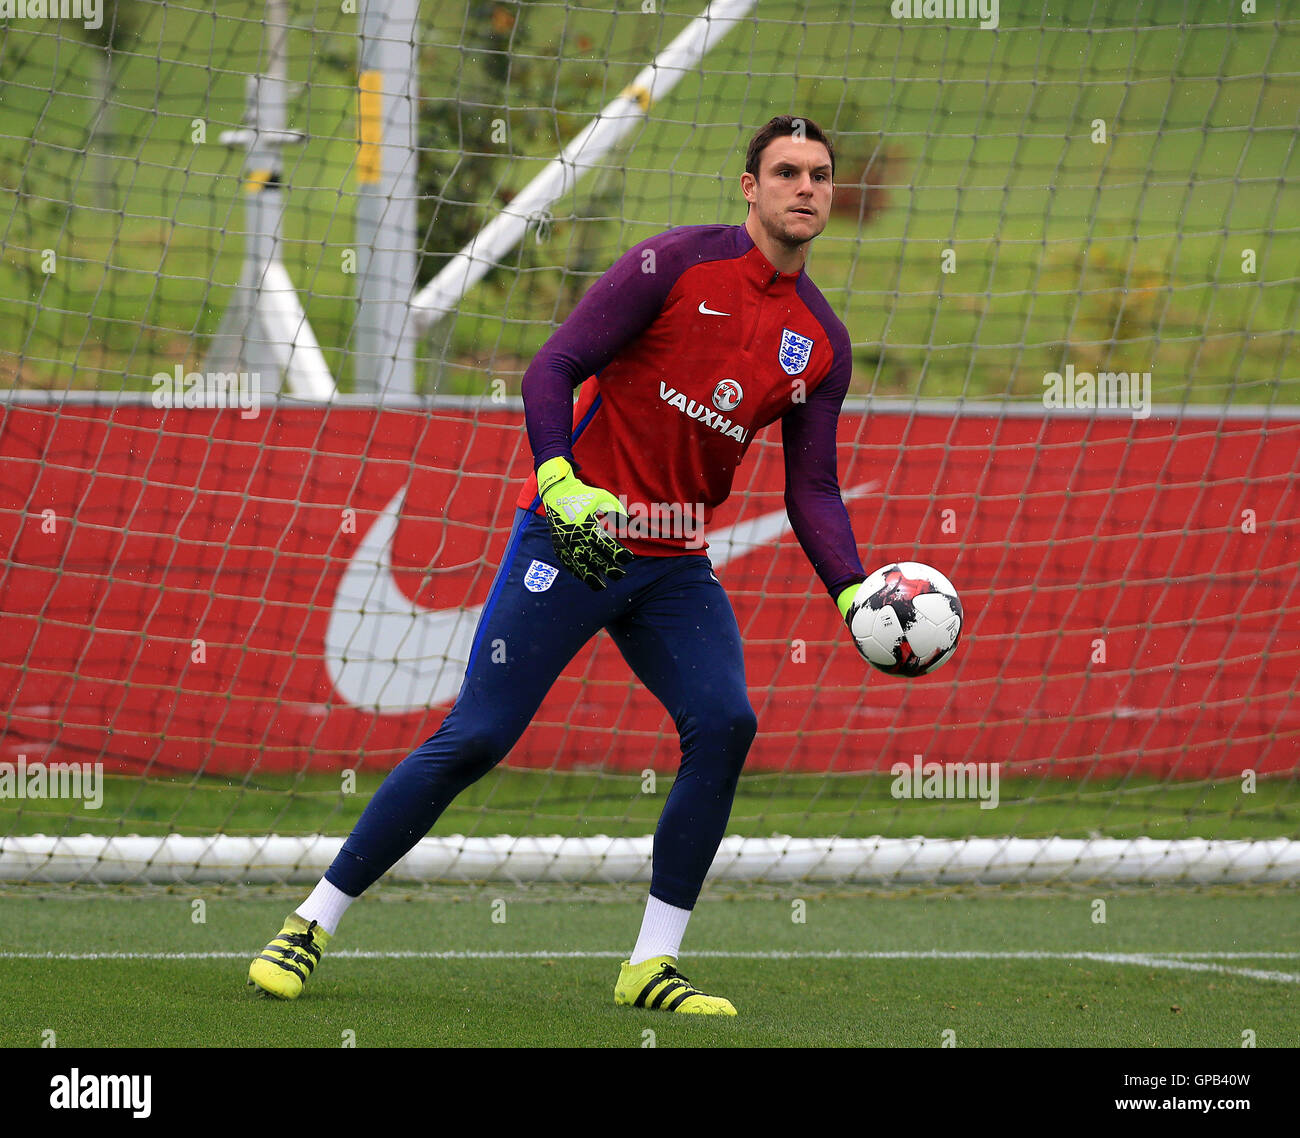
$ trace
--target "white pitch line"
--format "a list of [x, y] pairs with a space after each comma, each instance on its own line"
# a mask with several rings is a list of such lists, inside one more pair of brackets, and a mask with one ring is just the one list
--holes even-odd
[[[1253, 979], [1286, 983], [1300, 983], [1300, 974], [1233, 967], [1209, 962], [1152, 956], [1146, 957], [1136, 955], [1114, 962], [1168, 969], [1215, 973]], [[1097, 959], [1103, 962], [1110, 962], [1105, 954], [1097, 954]]]
[[[1300, 983], [1300, 974], [1229, 966], [1215, 962], [1222, 960], [1300, 960], [1300, 952], [1178, 952], [1136, 953], [947, 950], [837, 950], [747, 951], [705, 950], [689, 954], [692, 958], [766, 960], [935, 960], [1003, 961], [1012, 960], [1077, 961], [1201, 972], [1209, 972], [1271, 982]], [[534, 960], [557, 959], [623, 959], [627, 953], [609, 950], [515, 951], [491, 950], [343, 950], [329, 953], [330, 959], [377, 960]], [[252, 951], [164, 952], [0, 952], [0, 960], [57, 960], [80, 961], [123, 960], [169, 961], [250, 959]]]

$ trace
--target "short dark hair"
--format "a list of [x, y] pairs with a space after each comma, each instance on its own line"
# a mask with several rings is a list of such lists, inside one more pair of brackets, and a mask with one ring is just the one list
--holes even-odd
[[815, 122], [805, 117], [789, 115], [781, 115], [773, 118], [755, 133], [750, 142], [747, 153], [745, 171], [758, 178], [763, 150], [776, 138], [796, 136], [822, 143], [828, 151], [833, 175], [835, 160], [834, 148], [828, 136]]

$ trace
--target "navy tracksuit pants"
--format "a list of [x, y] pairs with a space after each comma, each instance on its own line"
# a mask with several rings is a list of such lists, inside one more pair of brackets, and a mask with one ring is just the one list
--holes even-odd
[[455, 796], [502, 761], [526, 729], [561, 670], [601, 628], [606, 628], [635, 674], [669, 711], [681, 737], [681, 769], [668, 795], [655, 833], [650, 894], [679, 908], [693, 908], [728, 821], [738, 777], [756, 730], [756, 719], [746, 693], [742, 647], [734, 611], [706, 556], [638, 557], [630, 564], [625, 578], [596, 593], [556, 563], [545, 519], [520, 509], [475, 635], [464, 683], [454, 705], [437, 732], [402, 761], [381, 785], [325, 876], [348, 895], [359, 896], [426, 835]]

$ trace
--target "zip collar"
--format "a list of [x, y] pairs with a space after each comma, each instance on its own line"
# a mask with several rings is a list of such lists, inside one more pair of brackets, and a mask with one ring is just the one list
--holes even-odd
[[744, 224], [737, 227], [738, 250], [745, 278], [756, 287], [763, 290], [779, 289], [783, 291], [793, 289], [801, 276], [805, 275], [804, 269], [789, 273], [782, 273], [767, 259], [755, 244]]

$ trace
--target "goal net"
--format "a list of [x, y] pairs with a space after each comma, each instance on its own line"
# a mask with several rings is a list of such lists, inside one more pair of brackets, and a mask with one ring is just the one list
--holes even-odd
[[[1001, 4], [806, 0], [556, 2], [355, 3], [0, 0], [0, 610], [0, 881], [315, 881], [389, 769], [435, 730], [453, 701], [530, 461], [518, 385], [532, 356], [600, 273], [633, 243], [673, 225], [744, 221], [738, 182], [749, 136], [775, 113], [816, 120], [837, 145], [835, 206], [808, 271], [851, 331], [855, 378], [840, 424], [840, 479], [866, 569], [911, 559], [938, 567], [959, 589], [967, 618], [957, 655], [933, 676], [908, 681], [869, 671], [788, 529], [778, 431], [758, 437], [709, 533], [710, 557], [738, 613], [758, 729], [714, 877], [758, 882], [1293, 881], [1300, 872], [1296, 784], [1300, 715], [1300, 381], [1296, 349], [1298, 22], [1274, 6], [1002, 0]], [[680, 757], [675, 727], [602, 634], [573, 661], [504, 765], [464, 793], [394, 875], [417, 881], [645, 881], [654, 826]]]

